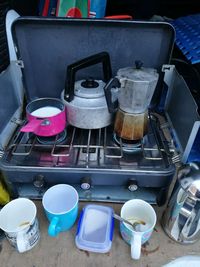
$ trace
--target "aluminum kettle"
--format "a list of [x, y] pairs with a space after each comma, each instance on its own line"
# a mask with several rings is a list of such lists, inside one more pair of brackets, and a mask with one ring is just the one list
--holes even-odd
[[182, 244], [190, 244], [195, 242], [200, 239], [200, 172], [199, 167], [197, 163], [191, 163], [178, 171], [178, 177], [172, 194], [166, 209], [162, 217], [162, 221], [161, 223], [165, 232], [167, 233], [169, 237], [178, 242]]
[[[105, 127], [111, 124], [113, 116], [108, 110], [107, 104], [104, 91], [104, 87], [106, 83], [110, 80], [112, 76], [112, 72], [111, 67], [110, 58], [108, 53], [104, 51], [90, 56], [86, 58], [80, 60], [71, 64], [67, 68], [67, 73], [66, 77], [65, 88], [61, 94], [61, 98], [66, 106], [67, 110], [67, 119], [68, 123], [76, 127], [83, 129], [96, 129]], [[76, 80], [76, 76], [78, 71], [91, 67], [101, 62], [103, 72], [103, 79], [101, 80], [94, 79], [90, 77], [86, 77], [86, 79]]]

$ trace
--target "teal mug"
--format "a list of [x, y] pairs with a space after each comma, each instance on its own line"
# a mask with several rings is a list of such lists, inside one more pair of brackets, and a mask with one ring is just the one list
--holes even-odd
[[71, 186], [66, 184], [60, 184], [53, 186], [46, 191], [43, 197], [42, 202], [48, 221], [49, 220], [50, 224], [48, 228], [48, 233], [49, 235], [55, 237], [61, 232], [69, 230], [74, 224], [77, 218], [78, 214], [78, 205], [79, 197], [77, 192], [74, 187]]

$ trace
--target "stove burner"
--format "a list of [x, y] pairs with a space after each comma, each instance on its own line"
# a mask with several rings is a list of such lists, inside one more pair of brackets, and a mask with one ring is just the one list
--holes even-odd
[[[38, 143], [45, 145], [52, 145], [56, 143], [57, 144], [64, 144], [65, 140], [67, 136], [67, 130], [64, 130], [64, 131], [57, 135], [58, 136], [54, 135], [56, 136], [47, 137], [37, 136], [37, 139]], [[57, 136], [57, 141], [56, 139]]]
[[115, 133], [113, 134], [113, 138], [115, 142], [118, 146], [122, 145], [122, 149], [123, 151], [128, 153], [132, 153], [136, 152], [141, 151], [141, 148], [142, 144], [141, 140], [127, 140], [120, 137]]

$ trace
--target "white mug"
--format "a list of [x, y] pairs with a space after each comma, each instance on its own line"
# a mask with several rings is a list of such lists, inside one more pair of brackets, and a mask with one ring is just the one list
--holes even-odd
[[35, 204], [30, 200], [26, 198], [20, 198], [13, 200], [7, 204], [1, 209], [0, 214], [0, 228], [4, 231], [7, 238], [11, 245], [16, 248], [18, 252], [22, 253], [31, 249], [38, 243], [40, 237], [39, 226], [38, 221], [36, 217], [37, 210]]
[[154, 227], [156, 223], [156, 214], [154, 210], [151, 205], [144, 201], [140, 199], [133, 199], [128, 201], [122, 206], [121, 213], [121, 217], [133, 223], [134, 222], [143, 222], [146, 224], [139, 224], [134, 228], [136, 229], [133, 228], [129, 225], [123, 222], [120, 223], [120, 231], [123, 239], [130, 245], [131, 245], [131, 257], [134, 259], [138, 259], [140, 258], [141, 250], [141, 245], [148, 241], [153, 231]]

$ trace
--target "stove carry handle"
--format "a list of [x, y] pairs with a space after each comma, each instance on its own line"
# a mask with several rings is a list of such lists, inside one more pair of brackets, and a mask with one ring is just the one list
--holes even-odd
[[88, 57], [74, 63], [68, 66], [67, 69], [65, 85], [64, 99], [69, 102], [73, 101], [74, 95], [75, 75], [78, 70], [86, 68], [99, 63], [102, 63], [103, 67], [104, 81], [106, 83], [110, 80], [112, 76], [112, 72], [109, 53], [105, 52], [101, 52]]

